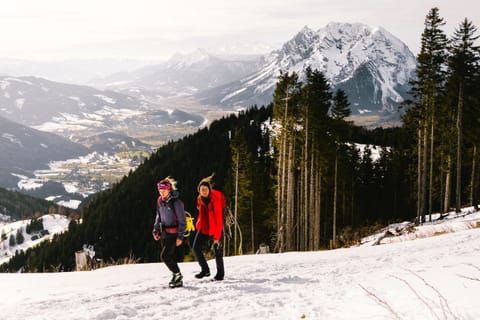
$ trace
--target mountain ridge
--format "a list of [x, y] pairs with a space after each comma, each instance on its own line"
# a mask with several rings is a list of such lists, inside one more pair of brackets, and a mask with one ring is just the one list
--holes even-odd
[[48, 162], [55, 160], [63, 160], [74, 157], [87, 154], [89, 149], [67, 139], [51, 133], [41, 131], [19, 124], [0, 116], [0, 163], [2, 163], [2, 168], [0, 168], [0, 175], [2, 183], [1, 187], [15, 187], [18, 180], [12, 174], [26, 175], [30, 176], [32, 171], [36, 169], [47, 168]]
[[[344, 89], [349, 97], [353, 113], [359, 114], [359, 110], [367, 110], [371, 112], [384, 112], [391, 113], [396, 111], [395, 107], [407, 97], [409, 79], [413, 76], [415, 65], [415, 58], [412, 53], [404, 43], [382, 27], [374, 28], [361, 23], [345, 23], [333, 22], [316, 31], [305, 26], [279, 49], [272, 52], [262, 57], [262, 68], [242, 79], [233, 83], [198, 94], [199, 98], [205, 103], [235, 106], [243, 105], [264, 104], [271, 102], [273, 91], [280, 71], [287, 72], [296, 72], [302, 77], [303, 70], [308, 66], [323, 72], [329, 81], [333, 90], [340, 88]], [[369, 73], [372, 86], [368, 92], [363, 92], [361, 97], [350, 88], [349, 82], [359, 83], [363, 80], [356, 71], [360, 68], [365, 68], [364, 72]]]

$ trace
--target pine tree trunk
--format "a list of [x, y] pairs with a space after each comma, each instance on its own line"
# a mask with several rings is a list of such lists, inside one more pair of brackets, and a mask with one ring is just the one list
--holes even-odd
[[[309, 202], [308, 214], [310, 222], [309, 225], [309, 250], [317, 250], [315, 244], [316, 236], [317, 228], [316, 230], [317, 224], [316, 216], [315, 199], [315, 195], [316, 185], [315, 181], [317, 175], [315, 172], [315, 157], [313, 151], [310, 160], [310, 172], [309, 191], [308, 204]], [[314, 138], [312, 138], [312, 146], [314, 141]]]
[[342, 201], [341, 205], [342, 221], [342, 226], [345, 226], [346, 224], [346, 216], [345, 218], [346, 210], [346, 184], [344, 180], [342, 183]]
[[285, 248], [285, 238], [286, 228], [285, 224], [286, 216], [286, 187], [286, 156], [287, 140], [288, 122], [287, 118], [288, 114], [288, 90], [285, 100], [285, 109], [282, 127], [282, 138], [280, 150], [279, 155], [280, 159], [279, 170], [279, 178], [278, 183], [279, 187], [278, 204], [278, 216], [279, 216], [277, 229], [277, 252], [283, 252]]
[[462, 159], [461, 155], [462, 147], [462, 133], [463, 127], [462, 129], [463, 106], [463, 85], [461, 82], [460, 84], [458, 101], [457, 118], [456, 126], [457, 128], [457, 168], [456, 175], [457, 173], [456, 180], [456, 211], [458, 214], [461, 210], [461, 167], [461, 163]]
[[303, 167], [304, 169], [304, 174], [303, 178], [304, 182], [304, 206], [303, 210], [305, 219], [304, 220], [304, 250], [308, 250], [309, 237], [308, 233], [310, 221], [309, 212], [309, 203], [308, 199], [309, 189], [308, 179], [309, 175], [309, 167], [308, 162], [309, 158], [308, 131], [309, 133], [308, 126], [308, 106], [307, 111], [305, 129], [305, 139], [304, 152], [305, 150]]
[[254, 220], [253, 200], [253, 197], [250, 198], [251, 206], [250, 204], [251, 212], [251, 247], [252, 253], [255, 253], [255, 241]]
[[333, 208], [333, 224], [332, 229], [333, 227], [332, 244], [332, 249], [336, 249], [336, 229], [337, 209], [337, 200], [338, 180], [338, 157], [336, 154], [335, 158], [334, 171], [334, 187]]
[[450, 208], [451, 197], [452, 179], [453, 163], [451, 154], [447, 154], [447, 170], [445, 180], [445, 193], [444, 208], [445, 212], [448, 212]]
[[477, 146], [478, 145], [474, 144], [472, 154], [472, 168], [470, 186], [471, 186], [470, 193], [470, 205], [475, 207], [477, 209], [478, 203], [477, 205], [476, 196], [476, 178], [475, 180], [476, 174], [476, 166], [477, 150]]
[[422, 223], [421, 222], [422, 206], [422, 173], [421, 167], [422, 161], [422, 140], [421, 127], [420, 124], [417, 133], [418, 139], [417, 148], [417, 155], [418, 153], [417, 162], [417, 215], [416, 219], [418, 224]]
[[294, 175], [294, 163], [293, 159], [294, 149], [294, 143], [290, 139], [288, 149], [288, 165], [287, 188], [287, 210], [286, 233], [287, 233], [286, 238], [287, 250], [290, 251], [294, 250], [294, 214], [294, 208], [295, 190], [294, 186], [295, 182]]
[[[444, 204], [445, 181], [445, 172], [442, 168], [442, 170], [440, 170], [440, 176], [439, 181], [440, 179], [440, 189], [439, 204], [440, 212], [441, 214], [445, 213]], [[440, 159], [440, 163], [443, 165], [444, 157], [443, 152], [442, 155]]]
[[434, 140], [435, 118], [435, 107], [433, 104], [432, 108], [430, 138], [430, 152], [429, 181], [428, 204], [428, 208], [429, 220], [431, 223], [432, 219], [432, 201], [433, 179], [434, 147]]
[[[303, 160], [300, 164], [300, 173], [297, 194], [297, 207], [298, 225], [297, 230], [298, 244], [297, 246], [299, 251], [305, 250], [305, 240], [304, 242], [305, 234], [305, 225], [304, 202], [304, 163]], [[302, 160], [304, 157], [304, 148], [302, 145]]]
[[322, 187], [321, 184], [322, 172], [320, 167], [319, 169], [319, 160], [315, 159], [317, 169], [314, 178], [314, 186], [313, 190], [314, 196], [312, 197], [314, 202], [314, 250], [318, 250], [320, 249], [321, 217], [321, 191]]
[[[236, 164], [235, 183], [235, 206], [234, 215], [235, 221], [239, 221], [237, 220], [238, 214], [238, 189], [239, 169], [239, 153], [237, 150], [236, 162], [237, 166]], [[237, 229], [235, 226], [234, 229], [234, 255], [237, 255]]]
[[427, 194], [427, 170], [428, 156], [427, 158], [428, 150], [428, 128], [426, 124], [425, 123], [424, 128], [423, 144], [422, 173], [422, 207], [421, 205], [422, 211], [421, 210], [422, 215], [422, 219], [421, 221], [423, 224], [426, 220], [426, 208], [427, 202], [426, 204]]
[[352, 178], [351, 194], [350, 215], [350, 223], [352, 226], [352, 232], [354, 229], [354, 217], [355, 199], [355, 182]]
[[282, 158], [283, 160], [282, 153], [282, 148], [284, 142], [280, 141], [279, 153], [278, 155], [277, 178], [277, 215], [276, 224], [277, 234], [274, 252], [281, 252], [281, 237], [282, 217], [282, 191], [281, 187], [282, 179], [282, 165], [283, 167]]

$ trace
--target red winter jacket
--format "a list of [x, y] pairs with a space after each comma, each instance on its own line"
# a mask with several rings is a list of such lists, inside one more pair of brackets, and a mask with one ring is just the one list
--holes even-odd
[[212, 189], [211, 189], [209, 195], [210, 201], [208, 204], [208, 208], [204, 205], [200, 197], [201, 196], [197, 197], [197, 208], [199, 213], [197, 218], [196, 227], [197, 231], [203, 234], [209, 235], [215, 240], [220, 240], [222, 234], [223, 226], [223, 210], [226, 206], [225, 198], [222, 192]]

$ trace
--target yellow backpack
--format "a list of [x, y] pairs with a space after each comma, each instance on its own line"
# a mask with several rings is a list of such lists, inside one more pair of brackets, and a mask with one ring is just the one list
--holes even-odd
[[191, 232], [195, 231], [195, 227], [193, 221], [194, 219], [189, 212], [185, 211], [186, 223], [186, 227], [184, 236], [187, 237], [189, 237]]

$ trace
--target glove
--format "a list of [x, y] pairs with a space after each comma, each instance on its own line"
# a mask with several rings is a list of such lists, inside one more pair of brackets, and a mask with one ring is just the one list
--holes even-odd
[[221, 246], [220, 243], [213, 243], [212, 248], [211, 246], [211, 250], [212, 250], [214, 254], [217, 254], [215, 253], [223, 248]]
[[153, 236], [154, 240], [158, 241], [160, 238], [160, 231], [158, 230], [154, 230], [153, 232]]

